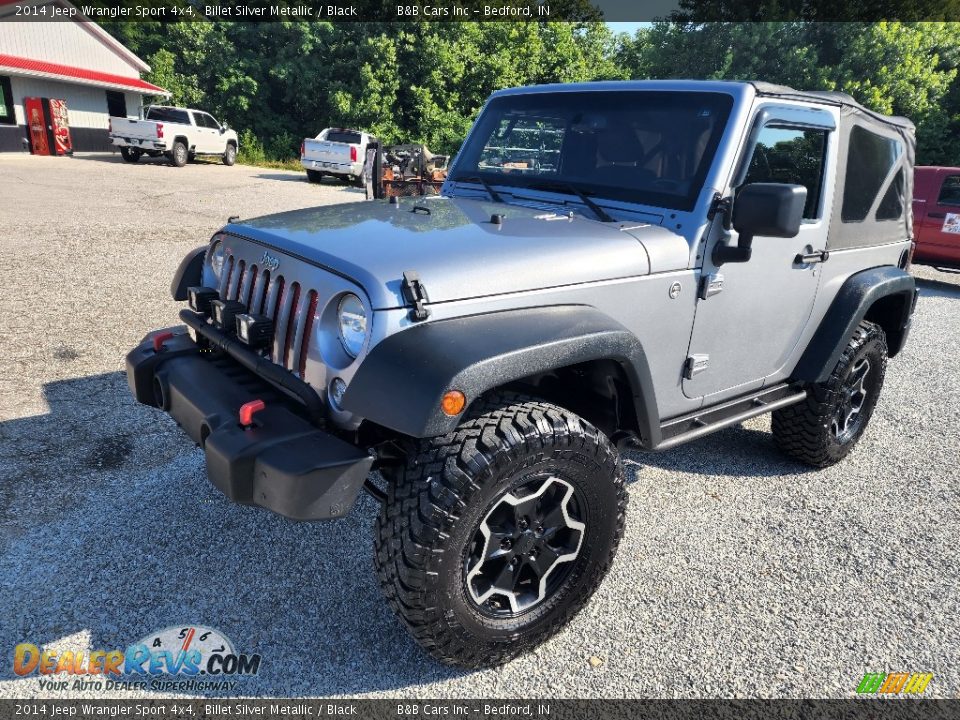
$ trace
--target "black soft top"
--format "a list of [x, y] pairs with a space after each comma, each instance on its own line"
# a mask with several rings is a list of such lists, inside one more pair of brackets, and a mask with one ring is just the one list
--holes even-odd
[[885, 115], [867, 108], [858, 102], [849, 94], [837, 91], [801, 91], [785, 86], [765, 82], [755, 81], [751, 83], [759, 95], [788, 98], [845, 107], [852, 109], [863, 116], [877, 122], [911, 131], [915, 130], [914, 123], [906, 117]]

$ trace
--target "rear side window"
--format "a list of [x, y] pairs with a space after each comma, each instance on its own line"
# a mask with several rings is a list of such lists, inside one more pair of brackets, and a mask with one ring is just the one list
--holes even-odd
[[744, 183], [781, 183], [802, 185], [808, 190], [803, 217], [806, 221], [819, 218], [820, 199], [823, 182], [827, 132], [823, 130], [798, 129], [771, 126], [763, 128], [758, 137]]
[[188, 125], [191, 124], [186, 111], [172, 108], [149, 108], [146, 119], [153, 121], [162, 122], [176, 123]]
[[901, 168], [890, 185], [879, 205], [875, 215], [876, 220], [892, 220], [899, 219], [903, 213], [904, 181], [904, 170]]
[[327, 133], [325, 140], [333, 142], [349, 144], [361, 144], [361, 137], [360, 133], [332, 130]]
[[960, 205], [960, 175], [954, 175], [945, 177], [938, 199], [938, 204], [949, 205]]
[[[851, 130], [850, 135], [841, 214], [841, 219], [843, 223], [861, 222], [866, 219], [867, 215], [883, 185], [885, 179], [902, 152], [901, 144], [895, 140], [872, 132], [856, 124]], [[887, 205], [886, 196], [880, 205]], [[879, 217], [879, 210], [877, 219], [890, 219]], [[902, 174], [899, 179], [902, 185]]]

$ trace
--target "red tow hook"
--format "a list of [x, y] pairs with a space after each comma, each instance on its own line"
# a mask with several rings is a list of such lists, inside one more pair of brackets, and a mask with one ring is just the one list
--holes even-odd
[[160, 352], [166, 341], [174, 337], [174, 333], [167, 331], [155, 334], [152, 339], [154, 352]]
[[253, 425], [253, 418], [254, 414], [266, 408], [265, 401], [257, 399], [246, 403], [241, 406], [239, 410], [239, 423], [242, 428], [247, 428]]

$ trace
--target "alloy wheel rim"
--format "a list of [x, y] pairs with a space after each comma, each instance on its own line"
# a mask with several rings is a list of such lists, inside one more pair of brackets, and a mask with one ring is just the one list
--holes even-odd
[[839, 390], [840, 400], [831, 423], [831, 432], [838, 441], [845, 442], [855, 435], [861, 424], [862, 418], [862, 411], [868, 396], [866, 382], [870, 372], [871, 366], [868, 359], [864, 356], [855, 365]]
[[576, 518], [580, 508], [573, 485], [552, 475], [523, 486], [529, 491], [519, 495], [516, 490], [506, 493], [491, 507], [475, 532], [466, 564], [466, 587], [471, 600], [486, 614], [496, 617], [511, 617], [525, 612], [542, 603], [562, 585], [581, 549], [586, 525]]

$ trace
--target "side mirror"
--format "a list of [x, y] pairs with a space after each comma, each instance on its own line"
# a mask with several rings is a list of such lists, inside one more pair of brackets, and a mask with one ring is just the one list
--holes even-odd
[[226, 132], [230, 129], [228, 123], [224, 122], [221, 126], [220, 130], [222, 134]]
[[747, 262], [752, 255], [752, 241], [755, 236], [781, 237], [786, 238], [794, 237], [799, 233], [807, 194], [805, 186], [779, 183], [753, 183], [743, 187], [733, 204], [732, 225], [739, 235], [737, 247], [719, 243], [715, 246], [712, 257], [714, 265], [719, 266], [727, 262]]

